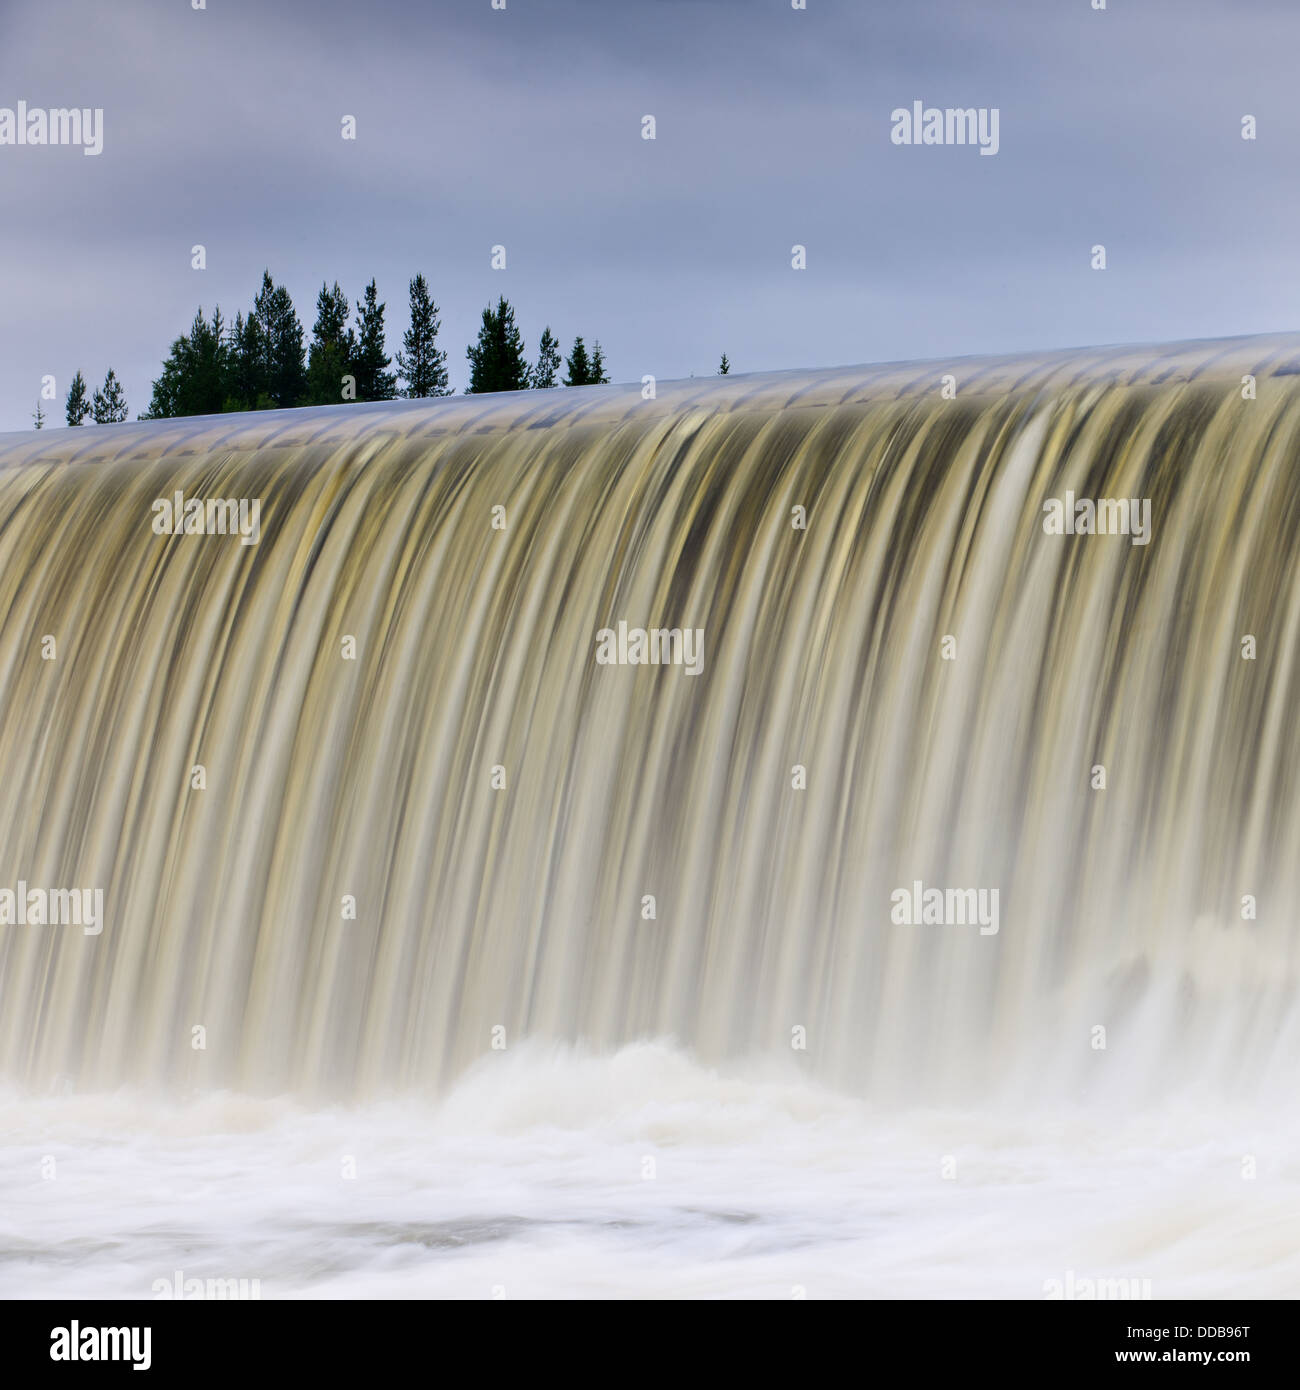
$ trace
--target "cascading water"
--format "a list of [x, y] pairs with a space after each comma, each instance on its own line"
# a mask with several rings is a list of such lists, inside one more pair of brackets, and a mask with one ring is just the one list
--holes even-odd
[[[304, 410], [11, 436], [0, 454], [0, 890], [0, 1075], [24, 1093], [171, 1095], [293, 1096], [293, 1105], [446, 1093], [469, 1069], [481, 1091], [449, 1113], [495, 1116], [512, 1066], [544, 1041], [582, 1044], [548, 1105], [536, 1071], [511, 1094], [538, 1122], [661, 1095], [639, 1040], [667, 1040], [666, 1069], [771, 1060], [785, 1068], [779, 1122], [753, 1125], [757, 1145], [819, 1103], [1026, 1104], [1249, 1094], [1294, 1076], [1300, 664], [1300, 341], [1254, 340], [815, 372], [628, 387]], [[32, 891], [103, 890], [97, 930], [29, 920]], [[1087, 535], [1086, 506], [1124, 530]], [[721, 1081], [702, 1117], [737, 1103]]]

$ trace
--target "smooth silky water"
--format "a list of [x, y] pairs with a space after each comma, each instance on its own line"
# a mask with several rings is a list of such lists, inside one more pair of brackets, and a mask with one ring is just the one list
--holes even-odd
[[[0, 1296], [151, 1295], [183, 1279], [257, 1279], [260, 1296], [1020, 1296], [1099, 1287], [1152, 1296], [1300, 1295], [1295, 902], [1300, 853], [1300, 338], [1257, 339], [663, 383], [648, 401], [639, 385], [325, 408], [8, 435], [0, 445], [0, 1253]], [[1149, 535], [1051, 535], [1048, 503], [1068, 497], [1148, 503]], [[700, 634], [699, 665], [602, 663], [600, 633], [620, 626]], [[156, 533], [174, 497], [257, 502], [255, 544], [234, 535]], [[914, 886], [997, 893], [996, 924], [898, 920]], [[30, 920], [31, 891], [101, 890], [100, 929]]]

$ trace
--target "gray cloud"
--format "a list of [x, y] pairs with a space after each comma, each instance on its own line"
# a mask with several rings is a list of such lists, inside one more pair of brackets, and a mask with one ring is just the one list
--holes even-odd
[[[355, 299], [373, 273], [389, 306], [390, 351], [405, 326], [406, 280], [423, 269], [439, 302], [456, 386], [482, 306], [502, 291], [515, 302], [530, 350], [546, 323], [567, 343], [577, 331], [603, 341], [615, 380], [711, 373], [725, 348], [736, 371], [1280, 329], [1297, 318], [1295, 153], [1300, 135], [1293, 69], [1300, 15], [1286, 3], [1119, 3], [1099, 14], [1084, 0], [1058, 4], [812, 0], [804, 13], [782, 0], [656, 0], [616, 5], [589, 0], [428, 3], [261, 3], [214, 0], [200, 13], [183, 1], [25, 0], [3, 11], [0, 104], [103, 106], [105, 152], [0, 147], [3, 342], [0, 346], [0, 428], [27, 429], [44, 372], [56, 376], [60, 399], [46, 407], [55, 425], [74, 369], [96, 384], [111, 364], [124, 380], [133, 415], [143, 409], [163, 352], [199, 306], [247, 307], [265, 265], [288, 284], [309, 330], [319, 283], [338, 278]], [[1001, 153], [891, 145], [890, 110], [916, 101], [1001, 108]], [[1092, 273], [1087, 249], [1106, 243], [1110, 269]], [[808, 271], [789, 269], [792, 243], [808, 246]], [[489, 247], [507, 245], [509, 270], [489, 269]], [[338, 138], [343, 113], [358, 118], [356, 144]], [[207, 246], [209, 269], [190, 270], [191, 244]], [[1240, 140], [1242, 114], [1258, 117], [1258, 141]], [[640, 117], [656, 115], [658, 140], [640, 140]]]

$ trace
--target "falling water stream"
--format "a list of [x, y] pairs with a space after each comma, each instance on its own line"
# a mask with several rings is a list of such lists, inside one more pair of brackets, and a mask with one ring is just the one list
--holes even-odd
[[[742, 377], [635, 386], [308, 409], [12, 435], [0, 440], [0, 1082], [0, 1292], [140, 1294], [175, 1272], [261, 1279], [263, 1295], [285, 1294], [1041, 1294], [1067, 1272], [1150, 1280], [1157, 1294], [1300, 1293], [1294, 1096], [1300, 1035], [1295, 999], [1300, 816], [1300, 339], [1257, 339]], [[79, 904], [100, 904], [94, 923], [52, 920]]]

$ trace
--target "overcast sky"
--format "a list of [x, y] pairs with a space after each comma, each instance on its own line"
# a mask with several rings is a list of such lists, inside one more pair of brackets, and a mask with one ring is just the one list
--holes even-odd
[[[0, 0], [0, 107], [103, 107], [105, 148], [97, 158], [69, 148], [0, 145], [0, 430], [28, 429], [44, 373], [58, 380], [49, 424], [63, 425], [63, 396], [77, 367], [96, 386], [111, 364], [125, 383], [132, 418], [144, 409], [163, 354], [199, 307], [248, 308], [264, 267], [288, 284], [308, 333], [321, 280], [339, 280], [355, 301], [372, 274], [388, 307], [390, 352], [406, 326], [407, 281], [422, 269], [439, 305], [454, 387], [466, 384], [465, 352], [485, 303], [503, 293], [515, 304], [530, 358], [547, 323], [567, 350], [575, 332], [602, 341], [614, 381], [711, 373], [725, 349], [737, 372], [1126, 341], [1164, 340], [1292, 329], [1300, 319], [1300, 6], [1292, 0], [1110, 0], [1102, 13], [1088, 0], [808, 0], [805, 12], [782, 0], [514, 0], [330, 0], [150, 0]], [[924, 104], [1000, 109], [1000, 150], [891, 144], [891, 110]], [[1108, 269], [1090, 269], [1093, 244], [1106, 245]], [[793, 244], [807, 246], [807, 270], [791, 270]], [[192, 245], [206, 246], [207, 270], [191, 270]], [[506, 246], [507, 270], [491, 270], [492, 245]], [[356, 116], [356, 142], [341, 139], [343, 116]], [[1258, 139], [1240, 138], [1245, 114], [1257, 118]], [[644, 115], [656, 117], [656, 140], [641, 139]]]

